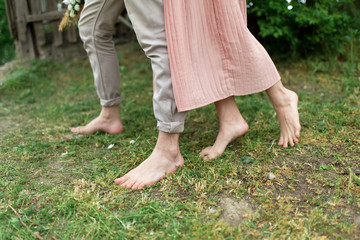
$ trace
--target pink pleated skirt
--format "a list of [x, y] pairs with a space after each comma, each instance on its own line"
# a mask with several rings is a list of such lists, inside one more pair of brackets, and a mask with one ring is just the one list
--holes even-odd
[[164, 0], [165, 22], [174, 94], [178, 111], [185, 111], [200, 107], [232, 96], [246, 95], [266, 90], [280, 80], [280, 76], [273, 62], [267, 52], [251, 33], [247, 27], [246, 0]]

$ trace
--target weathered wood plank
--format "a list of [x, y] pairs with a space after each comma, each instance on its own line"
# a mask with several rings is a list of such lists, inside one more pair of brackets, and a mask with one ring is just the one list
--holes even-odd
[[[34, 37], [36, 41], [37, 46], [39, 50], [39, 47], [45, 45], [46, 43], [44, 28], [42, 20], [41, 22], [35, 22], [33, 23], [34, 29]], [[29, 1], [30, 5], [31, 14], [41, 15], [41, 9], [40, 2], [37, 0], [31, 0]], [[28, 14], [27, 18], [27, 20], [29, 16]]]
[[23, 0], [15, 0], [15, 4], [17, 21], [17, 27], [19, 39], [21, 41], [27, 41], [26, 32], [27, 32], [27, 28], [26, 16], [28, 12], [27, 7], [27, 1]]
[[78, 31], [76, 27], [74, 26], [68, 27], [66, 31], [67, 37], [68, 42], [73, 43], [77, 42], [78, 40]]
[[[59, 28], [60, 21], [55, 21], [50, 24], [53, 26], [53, 34], [54, 40], [53, 44], [56, 48], [57, 47], [63, 44], [64, 39], [63, 38], [63, 33], [58, 31], [58, 26]], [[57, 11], [57, 1], [47, 1], [47, 3], [48, 11], [51, 12]], [[61, 16], [62, 18], [62, 15]]]
[[16, 22], [15, 18], [14, 5], [14, 1], [12, 0], [5, 0], [5, 6], [8, 23], [10, 33], [11, 37], [16, 39], [17, 37]]
[[36, 14], [28, 15], [26, 19], [27, 22], [31, 22], [46, 21], [51, 21], [58, 20], [62, 18], [65, 12], [65, 11], [60, 12], [56, 10], [57, 11], [52, 11], [44, 13], [38, 14]]

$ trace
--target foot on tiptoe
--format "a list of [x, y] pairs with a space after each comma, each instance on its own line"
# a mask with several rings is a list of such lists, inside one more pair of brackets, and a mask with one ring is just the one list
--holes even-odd
[[246, 133], [249, 127], [245, 120], [241, 117], [240, 121], [235, 122], [231, 122], [221, 123], [220, 129], [216, 140], [213, 146], [210, 146], [204, 149], [200, 154], [200, 155], [204, 160], [208, 161], [212, 159], [214, 159], [222, 155], [226, 148], [228, 144], [232, 142], [232, 141]]
[[298, 105], [298, 97], [296, 93], [290, 90], [286, 90], [286, 96], [282, 102], [274, 105], [275, 110], [277, 114], [278, 119], [280, 126], [280, 139], [278, 143], [279, 146], [283, 146], [286, 149], [288, 145], [293, 146], [299, 142], [301, 127], [299, 118]]

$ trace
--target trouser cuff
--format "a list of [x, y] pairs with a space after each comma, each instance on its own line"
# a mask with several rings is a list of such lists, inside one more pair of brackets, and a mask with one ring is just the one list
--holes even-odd
[[182, 133], [184, 130], [184, 122], [164, 122], [158, 121], [157, 124], [157, 129], [160, 131], [168, 133]]
[[116, 98], [108, 100], [100, 99], [100, 102], [101, 106], [108, 107], [109, 107], [113, 106], [118, 105], [122, 102], [122, 98], [121, 97], [117, 97], [119, 98]]

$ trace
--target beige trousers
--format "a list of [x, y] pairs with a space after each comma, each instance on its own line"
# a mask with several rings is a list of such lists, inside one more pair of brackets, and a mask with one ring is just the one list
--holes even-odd
[[[158, 129], [161, 131], [169, 133], [178, 133], [184, 131], [184, 123], [186, 116], [186, 112], [178, 113], [173, 93], [165, 30], [163, 0], [125, 0], [125, 4], [139, 43], [147, 56], [151, 60], [152, 68], [154, 75], [154, 86], [153, 107]], [[102, 106], [113, 106], [121, 103], [119, 65], [112, 36], [116, 21], [124, 6], [124, 0], [86, 0], [79, 22], [79, 26], [80, 36], [84, 44], [84, 47], [88, 54], [93, 71], [95, 86], [98, 95]]]

